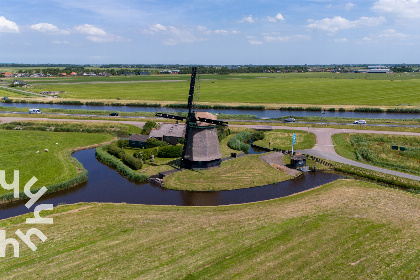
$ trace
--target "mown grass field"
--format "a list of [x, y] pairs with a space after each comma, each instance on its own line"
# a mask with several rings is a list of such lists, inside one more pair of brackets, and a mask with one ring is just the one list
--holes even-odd
[[256, 145], [271, 149], [275, 148], [285, 150], [291, 150], [293, 141], [293, 135], [296, 134], [296, 141], [294, 145], [294, 149], [309, 149], [313, 148], [316, 143], [316, 138], [314, 134], [303, 131], [289, 130], [275, 130], [271, 131], [265, 132], [265, 136], [263, 140], [259, 140], [254, 142]]
[[[23, 131], [14, 131], [0, 130], [0, 138], [2, 139], [0, 147], [0, 170], [6, 170], [6, 179], [9, 183], [13, 182], [13, 170], [19, 170], [20, 180], [20, 188], [22, 192], [27, 181], [34, 176], [38, 179], [34, 187], [41, 187], [50, 185], [64, 181], [75, 176], [78, 172], [76, 168], [68, 154], [70, 150], [78, 147], [82, 147], [110, 141], [116, 137], [109, 134], [63, 132]], [[0, 194], [8, 193], [14, 191], [1, 188]], [[48, 148], [49, 152], [43, 150]]]
[[[43, 243], [35, 237], [33, 241], [39, 247], [35, 253], [22, 243], [19, 258], [13, 258], [11, 247], [7, 251], [7, 258], [2, 258], [0, 274], [1, 279], [81, 279], [294, 279], [418, 279], [420, 275], [420, 205], [419, 196], [354, 180], [341, 180], [316, 189], [286, 198], [252, 204], [217, 207], [181, 207], [114, 204], [81, 204], [54, 208], [54, 224], [36, 226], [49, 238]], [[25, 232], [32, 226], [24, 224], [25, 216], [0, 221], [9, 238], [18, 228]]]
[[221, 167], [207, 170], [185, 170], [176, 173], [165, 178], [165, 188], [174, 189], [205, 191], [227, 190], [245, 188], [259, 186], [288, 180], [293, 177], [276, 169], [258, 158], [260, 155], [251, 155], [223, 162]]
[[[306, 73], [291, 74], [242, 74], [220, 75], [202, 75], [200, 82], [200, 102], [221, 103], [291, 104], [388, 106], [409, 105], [415, 106], [420, 105], [420, 97], [417, 90], [420, 84], [419, 74], [394, 74], [390, 75], [360, 74]], [[49, 91], [66, 91], [61, 96], [66, 98], [81, 99], [111, 99], [153, 101], [181, 101], [186, 102], [189, 86], [189, 75], [167, 76], [157, 75], [159, 76], [135, 77], [118, 77], [112, 78], [98, 77], [85, 80], [81, 77], [72, 78], [58, 79], [48, 79], [44, 85], [41, 79], [33, 79], [35, 87], [34, 92]]]
[[[420, 137], [410, 136], [402, 136], [357, 134], [351, 133], [353, 134], [337, 134], [332, 136], [336, 152], [343, 157], [384, 168], [412, 174], [416, 175], [420, 175]], [[393, 145], [405, 147], [407, 150], [404, 151], [391, 149]]]

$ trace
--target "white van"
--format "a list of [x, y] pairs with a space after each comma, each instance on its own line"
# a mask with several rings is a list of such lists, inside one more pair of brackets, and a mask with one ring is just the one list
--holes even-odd
[[29, 109], [29, 114], [42, 114], [42, 111], [38, 109]]

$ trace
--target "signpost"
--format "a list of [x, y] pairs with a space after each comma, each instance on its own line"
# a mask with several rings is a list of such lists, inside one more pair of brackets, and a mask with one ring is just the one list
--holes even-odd
[[296, 139], [296, 134], [293, 135], [292, 149], [292, 156], [293, 154], [293, 150]]

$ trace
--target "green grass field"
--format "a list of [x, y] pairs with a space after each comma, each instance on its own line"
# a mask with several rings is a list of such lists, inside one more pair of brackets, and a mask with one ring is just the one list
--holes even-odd
[[[0, 170], [5, 170], [7, 182], [13, 182], [13, 170], [19, 170], [20, 178], [20, 187], [22, 191], [24, 186], [29, 179], [35, 176], [38, 180], [34, 187], [42, 187], [61, 182], [73, 177], [77, 174], [77, 170], [72, 161], [68, 156], [68, 152], [72, 149], [96, 144], [112, 140], [115, 136], [108, 134], [56, 132], [26, 131], [14, 131], [0, 130], [1, 143], [0, 148]], [[5, 190], [1, 187], [0, 194], [11, 192], [13, 190]], [[48, 148], [49, 152], [43, 150]]]
[[275, 148], [285, 150], [292, 150], [292, 143], [293, 135], [296, 134], [296, 141], [293, 149], [309, 149], [313, 148], [316, 143], [316, 138], [314, 134], [303, 131], [289, 130], [272, 130], [274, 131], [265, 132], [265, 137], [263, 140], [259, 140], [255, 142], [256, 145], [271, 149]]
[[[397, 106], [401, 104], [415, 106], [420, 105], [420, 96], [417, 91], [420, 84], [420, 76], [416, 74], [405, 75], [401, 74], [381, 75], [317, 73], [303, 73], [301, 74], [242, 74], [220, 75], [202, 75], [200, 82], [200, 102], [219, 103], [289, 104], [338, 105], [379, 106]], [[86, 79], [82, 77], [48, 79], [42, 84], [43, 79], [32, 79], [35, 92], [48, 91], [66, 91], [61, 96], [66, 98], [81, 99], [100, 99], [107, 100], [111, 99], [153, 101], [159, 102], [170, 101], [186, 102], [189, 86], [189, 75], [178, 75], [167, 76], [157, 75], [159, 76], [135, 77], [114, 77], [110, 78], [98, 77]]]
[[[416, 175], [420, 174], [420, 137], [410, 136], [371, 135], [363, 134], [337, 134], [332, 136], [336, 152], [340, 155], [349, 159], [377, 166], [384, 168], [412, 174]], [[408, 148], [404, 151], [391, 149], [393, 145]]]
[[[21, 243], [20, 258], [13, 258], [11, 247], [7, 251], [7, 258], [1, 259], [1, 279], [81, 279], [309, 279], [418, 279], [420, 275], [420, 220], [418, 216], [420, 209], [419, 196], [354, 180], [341, 180], [322, 187], [290, 197], [252, 204], [216, 207], [181, 207], [114, 204], [80, 204], [55, 208], [54, 224], [36, 226], [49, 238], [43, 243], [36, 238], [32, 238], [38, 249], [34, 252]], [[0, 226], [12, 237], [17, 228], [25, 232], [32, 226], [24, 224], [25, 215], [0, 222]]]
[[258, 158], [260, 155], [250, 155], [227, 161], [222, 163], [221, 167], [207, 170], [185, 170], [176, 173], [165, 178], [164, 184], [165, 188], [175, 189], [202, 191], [213, 191], [237, 189], [266, 185], [291, 179], [293, 177], [276, 169]]

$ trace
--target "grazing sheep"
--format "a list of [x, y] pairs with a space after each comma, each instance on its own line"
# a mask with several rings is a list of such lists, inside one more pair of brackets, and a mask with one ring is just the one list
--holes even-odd
[[48, 149], [44, 149], [45, 152], [49, 152], [49, 150]]
[[55, 144], [58, 145], [58, 143]]
[[39, 151], [35, 152], [38, 153], [39, 153]]

